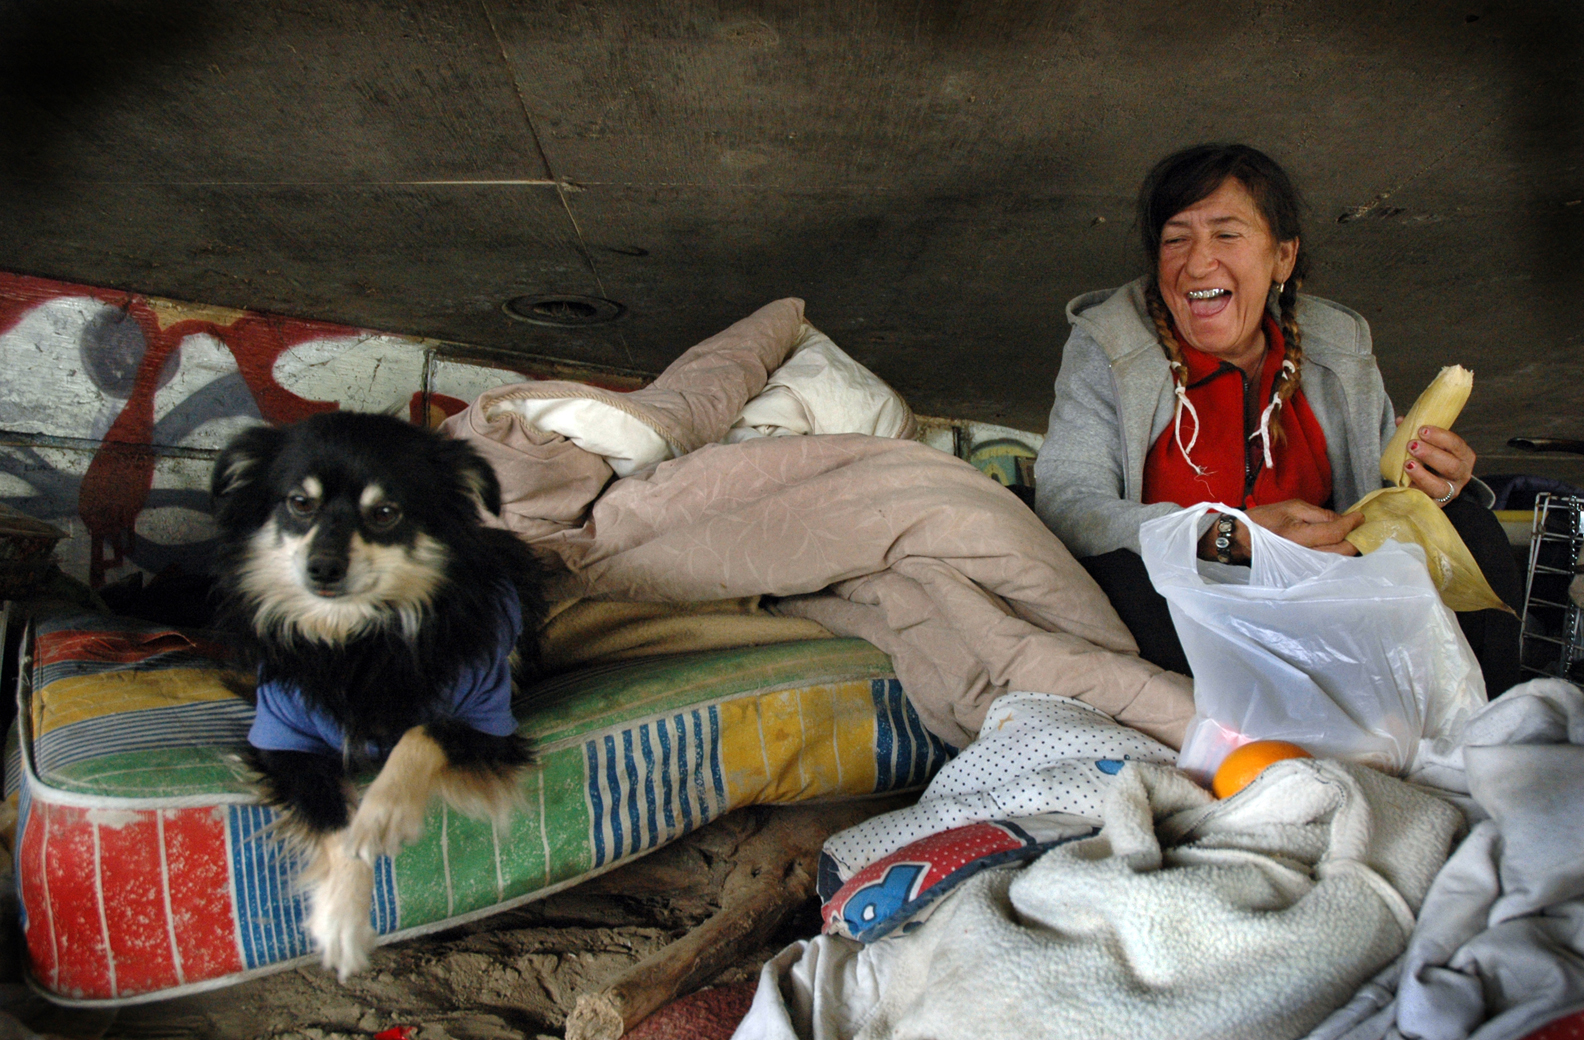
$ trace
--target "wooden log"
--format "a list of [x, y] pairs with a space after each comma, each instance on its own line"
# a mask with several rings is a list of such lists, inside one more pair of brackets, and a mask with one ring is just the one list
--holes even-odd
[[761, 825], [738, 846], [735, 865], [722, 888], [720, 909], [695, 929], [667, 947], [638, 962], [600, 991], [580, 995], [566, 1023], [565, 1040], [615, 1040], [663, 1005], [698, 988], [770, 936], [786, 917], [814, 894], [819, 853], [827, 837], [890, 806], [868, 801], [819, 805], [766, 807]]

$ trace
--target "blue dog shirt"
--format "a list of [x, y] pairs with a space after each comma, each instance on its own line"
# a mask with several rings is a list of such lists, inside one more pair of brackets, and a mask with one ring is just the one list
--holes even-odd
[[[487, 660], [465, 667], [453, 686], [445, 692], [434, 717], [453, 719], [489, 735], [506, 736], [516, 732], [517, 723], [511, 711], [512, 679], [509, 658], [522, 628], [520, 604], [515, 589], [508, 586], [504, 595], [505, 617], [496, 652]], [[256, 715], [249, 733], [249, 742], [258, 749], [340, 754], [344, 751], [345, 732], [331, 716], [304, 703], [299, 689], [274, 681], [258, 684]], [[382, 757], [389, 748], [369, 748], [372, 757]]]

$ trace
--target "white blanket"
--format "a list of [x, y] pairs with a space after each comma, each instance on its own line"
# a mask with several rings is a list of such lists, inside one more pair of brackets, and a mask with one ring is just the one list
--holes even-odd
[[1420, 902], [1461, 824], [1461, 814], [1445, 801], [1367, 768], [1326, 761], [1292, 760], [1273, 765], [1241, 794], [1219, 803], [1173, 768], [1129, 761], [1103, 800], [1101, 834], [1054, 849], [1029, 866], [988, 870], [957, 888], [919, 928], [866, 946], [829, 936], [791, 946], [764, 968], [753, 1008], [736, 1033], [737, 1040], [1035, 1036], [1084, 1038], [1195, 1037], [1270, 1039], [1300, 1037], [1404, 949]]
[[770, 376], [763, 391], [747, 403], [727, 434], [727, 442], [736, 442], [758, 436], [858, 433], [881, 437], [910, 438], [916, 434], [916, 423], [909, 407], [891, 387], [838, 347], [831, 339], [805, 322], [788, 358]]

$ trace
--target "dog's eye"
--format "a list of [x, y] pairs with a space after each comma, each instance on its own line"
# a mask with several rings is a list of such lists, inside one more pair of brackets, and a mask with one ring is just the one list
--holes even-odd
[[287, 496], [286, 501], [289, 511], [293, 514], [299, 516], [309, 516], [315, 512], [318, 504], [317, 500], [305, 494], [300, 493]]
[[367, 513], [367, 520], [371, 526], [377, 529], [387, 529], [396, 525], [402, 518], [402, 513], [399, 507], [390, 503], [381, 503], [370, 508]]

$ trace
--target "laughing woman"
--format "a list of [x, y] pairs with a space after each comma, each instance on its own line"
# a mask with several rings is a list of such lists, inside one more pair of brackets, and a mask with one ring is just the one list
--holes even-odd
[[[1066, 306], [1073, 330], [1063, 352], [1047, 436], [1036, 464], [1037, 512], [1102, 586], [1137, 639], [1144, 658], [1174, 671], [1189, 672], [1164, 599], [1154, 591], [1138, 552], [1142, 522], [1202, 502], [1236, 503], [1253, 522], [1304, 546], [1347, 555], [1357, 552], [1345, 538], [1363, 516], [1336, 512], [1381, 486], [1378, 462], [1396, 421], [1374, 358], [1368, 324], [1355, 311], [1299, 292], [1309, 263], [1301, 244], [1299, 196], [1286, 172], [1265, 154], [1244, 145], [1200, 145], [1169, 155], [1149, 173], [1139, 193], [1138, 216], [1148, 274], [1122, 288], [1084, 294]], [[1504, 534], [1490, 509], [1491, 492], [1473, 476], [1475, 453], [1452, 431], [1425, 426], [1410, 446], [1409, 476], [1443, 508], [1502, 599], [1518, 607], [1522, 587]], [[1479, 658], [1492, 696], [1517, 681], [1518, 623], [1498, 610], [1458, 616]], [[1249, 533], [1235, 517], [1212, 517], [1200, 543], [1201, 558], [1247, 563]]]

